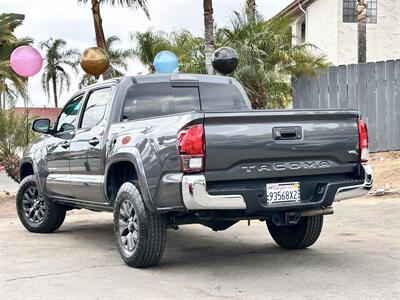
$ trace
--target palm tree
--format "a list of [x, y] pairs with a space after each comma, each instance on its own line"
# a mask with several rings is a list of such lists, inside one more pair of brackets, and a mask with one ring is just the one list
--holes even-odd
[[[107, 46], [102, 23], [102, 19], [100, 9], [100, 4], [108, 4], [112, 6], [118, 5], [122, 7], [137, 8], [141, 8], [145, 13], [148, 18], [149, 16], [149, 12], [147, 8], [147, 0], [90, 0], [91, 3], [94, 24], [97, 46], [107, 51]], [[110, 79], [112, 75], [111, 70], [107, 70], [103, 75], [103, 79]], [[89, 0], [77, 0], [85, 4], [90, 1]]]
[[0, 14], [0, 61], [8, 59], [15, 48], [22, 45], [26, 45], [31, 43], [32, 39], [28, 38], [18, 39], [14, 33], [15, 29], [22, 25], [23, 19], [21, 16], [14, 14]]
[[106, 47], [110, 60], [110, 69], [112, 77], [120, 77], [124, 75], [124, 71], [126, 71], [128, 67], [127, 60], [133, 56], [133, 50], [127, 49], [115, 48], [116, 44], [121, 42], [120, 38], [114, 35], [107, 38], [106, 41]]
[[[114, 35], [106, 39], [106, 44], [107, 50], [110, 60], [110, 67], [109, 67], [112, 77], [119, 77], [124, 76], [124, 71], [127, 71], [128, 67], [127, 60], [133, 56], [133, 50], [127, 49], [115, 48], [116, 44], [120, 43], [120, 38]], [[97, 82], [96, 77], [86, 74], [84, 74], [79, 84], [79, 88], [90, 85]]]
[[[237, 70], [231, 75], [240, 81], [248, 94], [254, 108], [286, 108], [291, 100], [291, 78], [302, 76], [315, 78], [319, 70], [327, 67], [324, 55], [316, 55], [312, 44], [305, 44], [292, 46], [291, 42], [293, 37], [289, 30], [291, 22], [290, 18], [284, 17], [277, 17], [267, 21], [256, 11], [250, 15], [244, 9], [233, 14], [230, 28], [222, 28], [217, 31], [215, 37], [215, 47], [230, 46], [238, 52], [240, 61]], [[168, 34], [161, 32], [152, 32], [138, 33], [134, 35], [137, 45], [135, 55], [143, 64], [147, 66], [150, 73], [154, 72], [153, 63], [154, 57], [160, 50], [170, 50], [176, 53], [180, 62], [180, 71], [194, 73], [206, 73], [204, 38], [193, 36], [189, 31], [181, 31]]]
[[205, 49], [205, 61], [206, 69], [208, 74], [213, 74], [214, 72], [212, 64], [212, 55], [214, 51], [214, 30], [213, 9], [212, 0], [203, 0], [204, 19], [205, 37], [204, 35]]
[[180, 71], [190, 73], [206, 73], [204, 54], [204, 38], [194, 37], [188, 30], [184, 30], [177, 32], [173, 32], [169, 35], [162, 31], [154, 32], [148, 31], [143, 33], [137, 32], [135, 34], [131, 34], [131, 40], [137, 45], [133, 52], [135, 57], [148, 69], [148, 73], [154, 73], [155, 71], [153, 64], [155, 56], [161, 51], [166, 50], [170, 50], [176, 54], [180, 63]]
[[16, 74], [12, 69], [10, 65], [9, 59], [4, 61], [0, 61], [0, 95], [3, 99], [2, 104], [5, 110], [7, 101], [12, 106], [14, 106], [14, 102], [20, 95], [26, 102], [27, 98], [27, 80], [24, 78]]
[[68, 91], [71, 85], [71, 77], [68, 72], [68, 68], [76, 73], [78, 72], [79, 57], [80, 53], [77, 49], [69, 49], [63, 50], [66, 46], [66, 41], [62, 39], [53, 39], [52, 38], [40, 43], [40, 48], [45, 51], [44, 58], [44, 70], [41, 81], [42, 87], [46, 94], [50, 97], [50, 83], [52, 86], [53, 99], [56, 107], [58, 107], [58, 94], [61, 94], [65, 87]]
[[26, 90], [27, 86], [27, 81], [23, 77], [19, 76], [11, 69], [10, 62], [10, 57], [13, 50], [18, 47], [24, 45], [28, 45], [33, 42], [31, 38], [17, 38], [14, 33], [15, 29], [21, 25], [23, 20], [21, 16], [14, 14], [1, 14], [0, 17], [0, 104], [3, 97], [3, 107], [6, 108], [6, 99], [13, 102], [19, 95], [26, 100], [27, 96]]
[[254, 108], [285, 108], [290, 101], [291, 97], [291, 87], [290, 80], [292, 76], [316, 77], [318, 70], [326, 68], [326, 63], [323, 55], [315, 55], [310, 51], [314, 47], [310, 44], [291, 46], [292, 37], [290, 29], [291, 18], [283, 17], [277, 17], [267, 21], [256, 11], [249, 17], [246, 10], [238, 12], [234, 12], [234, 16], [231, 20], [231, 28], [223, 28], [218, 31], [216, 37], [216, 44], [229, 46], [237, 50], [240, 60], [239, 65], [233, 76], [242, 82], [252, 102]]
[[130, 40], [136, 44], [136, 46], [133, 51], [133, 55], [146, 67], [149, 73], [154, 73], [155, 71], [153, 64], [155, 57], [159, 52], [165, 50], [169, 50], [173, 51], [171, 43], [169, 39], [168, 35], [161, 31], [155, 32], [148, 31], [143, 33], [138, 32], [130, 34]]
[[3, 96], [3, 109], [0, 108], [0, 164], [5, 166], [7, 174], [16, 181], [18, 180], [19, 158], [17, 154], [26, 143], [29, 138], [30, 133], [28, 129], [29, 122], [29, 118], [24, 116], [16, 116], [12, 109], [6, 111], [6, 99], [12, 108], [15, 103], [12, 102], [21, 95], [27, 105], [27, 80], [19, 76], [11, 69], [10, 62], [10, 57], [13, 50], [19, 46], [31, 44], [33, 39], [27, 38], [17, 38], [14, 33], [15, 29], [21, 25], [23, 20], [23, 16], [14, 14], [0, 14], [0, 103]]
[[172, 51], [177, 54], [180, 64], [180, 71], [188, 73], [207, 73], [205, 66], [205, 55], [204, 40], [205, 39], [193, 36], [188, 30], [183, 30], [178, 32], [174, 32], [170, 34], [170, 39], [172, 46]]

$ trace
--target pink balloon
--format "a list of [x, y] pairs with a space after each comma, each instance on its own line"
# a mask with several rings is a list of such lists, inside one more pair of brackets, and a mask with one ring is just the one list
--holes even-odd
[[19, 75], [25, 77], [29, 77], [34, 75], [38, 73], [42, 66], [42, 58], [39, 52], [34, 48], [30, 46], [20, 46], [13, 51], [10, 58], [11, 68]]

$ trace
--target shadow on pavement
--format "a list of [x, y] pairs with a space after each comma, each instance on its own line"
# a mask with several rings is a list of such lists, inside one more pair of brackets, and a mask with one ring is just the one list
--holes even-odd
[[[226, 231], [216, 233], [200, 225], [182, 226], [179, 231], [168, 230], [166, 250], [159, 265], [153, 268], [161, 271], [172, 270], [178, 270], [182, 268], [211, 268], [220, 267], [227, 268], [242, 267], [255, 271], [261, 268], [266, 268], [272, 271], [284, 272], [294, 267], [300, 267], [306, 265], [322, 266], [328, 268], [334, 267], [345, 262], [343, 260], [349, 259], [336, 254], [317, 242], [315, 246], [305, 250], [287, 250], [279, 248], [269, 236], [267, 230], [260, 232], [260, 227], [264, 224], [258, 224], [250, 237], [246, 236], [246, 232], [242, 232], [243, 226], [236, 228], [234, 226]], [[110, 255], [119, 256], [114, 240], [113, 226], [111, 220], [97, 224], [86, 221], [69, 222], [53, 235], [73, 240], [81, 248], [97, 249], [96, 252], [109, 251]], [[351, 252], [346, 254], [352, 256]]]

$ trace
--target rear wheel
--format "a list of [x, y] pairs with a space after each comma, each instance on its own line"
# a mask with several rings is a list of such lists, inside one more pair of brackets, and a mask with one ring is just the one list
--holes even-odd
[[146, 208], [138, 188], [132, 183], [128, 182], [123, 184], [119, 190], [116, 198], [116, 202], [114, 214], [114, 230], [118, 248], [122, 258], [126, 264], [132, 267], [142, 268], [152, 266], [157, 264], [161, 258], [163, 254], [166, 242], [166, 220], [164, 216], [151, 212]]
[[61, 226], [65, 218], [66, 211], [65, 207], [52, 201], [47, 200], [43, 198], [36, 184], [34, 176], [30, 175], [25, 178], [21, 181], [19, 189], [16, 196], [16, 207], [19, 218], [24, 227], [31, 232], [40, 233], [49, 233], [54, 231]]
[[269, 231], [271, 235], [274, 240], [280, 247], [288, 249], [303, 249], [308, 247], [312, 245], [316, 242], [320, 235], [322, 229], [323, 223], [323, 215], [318, 216], [314, 216], [306, 217], [301, 218], [299, 222], [295, 225], [277, 226], [272, 221], [268, 220], [266, 222]]

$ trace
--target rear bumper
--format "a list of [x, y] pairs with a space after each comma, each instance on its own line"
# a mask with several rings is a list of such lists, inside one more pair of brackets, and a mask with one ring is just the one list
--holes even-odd
[[[249, 204], [249, 200], [244, 198], [243, 194], [234, 194], [212, 195], [207, 192], [206, 185], [206, 180], [204, 175], [185, 175], [182, 179], [182, 198], [186, 209], [191, 210], [260, 210], [254, 207], [249, 207], [246, 202]], [[296, 208], [303, 209], [321, 206], [330, 206], [333, 201], [339, 201], [351, 198], [360, 197], [366, 195], [372, 186], [372, 168], [367, 165], [362, 165], [365, 177], [363, 183], [359, 181], [354, 185], [345, 184], [342, 186], [336, 183], [331, 186], [331, 190], [335, 188], [335, 192], [330, 198], [320, 202], [303, 205], [296, 207]], [[294, 208], [290, 205], [281, 206], [266, 207], [263, 209], [285, 209]]]
[[359, 185], [349, 186], [339, 188], [336, 194], [334, 202], [335, 201], [340, 201], [348, 199], [360, 197], [365, 196], [372, 187], [373, 181], [373, 172], [372, 168], [368, 165], [363, 165], [363, 166], [365, 173], [365, 178], [364, 183]]
[[246, 206], [243, 195], [211, 195], [207, 193], [206, 186], [206, 180], [204, 175], [184, 175], [182, 181], [182, 196], [185, 207], [190, 210], [228, 209], [246, 209]]

